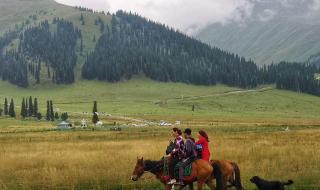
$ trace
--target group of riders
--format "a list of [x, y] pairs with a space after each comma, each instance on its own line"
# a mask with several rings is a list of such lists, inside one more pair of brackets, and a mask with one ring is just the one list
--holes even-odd
[[[168, 185], [177, 184], [177, 179], [179, 185], [184, 185], [183, 182], [184, 172], [185, 168], [189, 165], [194, 161], [198, 159], [202, 159], [209, 162], [211, 153], [209, 147], [209, 139], [207, 133], [201, 129], [198, 133], [198, 140], [196, 141], [192, 136], [192, 132], [190, 128], [185, 129], [183, 133], [180, 129], [176, 128], [172, 128], [172, 134], [174, 138], [170, 143], [172, 145], [172, 149], [166, 154], [169, 154], [172, 160], [169, 169], [169, 173], [171, 180]], [[175, 178], [175, 168], [179, 162], [179, 176]]]

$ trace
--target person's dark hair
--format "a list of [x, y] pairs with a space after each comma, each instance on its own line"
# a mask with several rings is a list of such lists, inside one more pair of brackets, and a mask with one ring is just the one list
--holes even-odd
[[188, 128], [184, 130], [184, 133], [188, 135], [191, 135], [192, 131], [190, 128]]
[[209, 141], [209, 139], [207, 134], [204, 130], [200, 130], [199, 133], [199, 134], [207, 140], [208, 143]]
[[175, 128], [171, 129], [175, 132], [176, 132], [180, 135], [182, 135], [182, 131], [181, 130], [177, 128]]

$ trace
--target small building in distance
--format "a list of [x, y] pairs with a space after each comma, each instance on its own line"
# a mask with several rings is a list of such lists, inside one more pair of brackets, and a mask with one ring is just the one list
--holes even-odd
[[64, 121], [59, 124], [57, 126], [58, 129], [71, 129], [73, 126], [71, 123]]

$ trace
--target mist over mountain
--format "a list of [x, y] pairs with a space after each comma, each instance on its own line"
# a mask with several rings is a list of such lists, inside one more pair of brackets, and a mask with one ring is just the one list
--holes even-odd
[[271, 64], [272, 62], [289, 61], [296, 61], [300, 62], [305, 61], [312, 55], [317, 54], [320, 50], [320, 27], [319, 23], [320, 13], [320, 1], [316, 0], [257, 0], [251, 1], [253, 5], [250, 16], [240, 22], [233, 21], [226, 23], [215, 23], [205, 28], [196, 35], [199, 39], [212, 45], [217, 46], [232, 52], [235, 52], [242, 56], [253, 59], [258, 64]]

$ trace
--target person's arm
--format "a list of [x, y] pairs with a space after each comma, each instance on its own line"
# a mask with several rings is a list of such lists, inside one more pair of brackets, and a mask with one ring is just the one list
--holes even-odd
[[204, 144], [205, 140], [202, 136], [196, 143], [196, 145], [200, 144]]
[[172, 152], [172, 154], [176, 154], [179, 150], [181, 145], [180, 146], [181, 140], [177, 140], [175, 146], [175, 147]]

